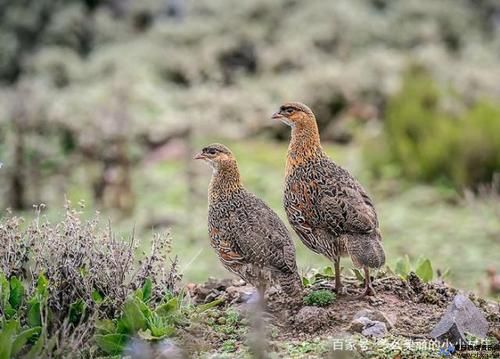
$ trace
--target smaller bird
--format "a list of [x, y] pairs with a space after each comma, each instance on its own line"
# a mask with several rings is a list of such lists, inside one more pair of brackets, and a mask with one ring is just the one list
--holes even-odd
[[224, 267], [244, 280], [256, 287], [261, 297], [272, 282], [277, 282], [290, 299], [301, 298], [302, 288], [301, 280], [298, 274], [295, 258], [295, 248], [287, 229], [276, 213], [260, 199], [243, 187], [237, 163], [233, 153], [225, 146], [221, 144], [212, 144], [202, 149], [194, 158], [206, 161], [212, 167], [213, 172], [208, 191], [208, 230], [211, 243]]
[[322, 149], [316, 119], [311, 109], [302, 103], [292, 102], [282, 105], [272, 118], [283, 122], [292, 128], [287, 157], [284, 196], [284, 206], [290, 223], [302, 241], [309, 249], [334, 261], [336, 289], [338, 293], [344, 292], [340, 275], [340, 256], [349, 255], [356, 266], [363, 267], [365, 274], [365, 291], [363, 295], [375, 295], [369, 274], [369, 268], [379, 268], [386, 262], [377, 216], [373, 202], [359, 182], [347, 171], [332, 161]]

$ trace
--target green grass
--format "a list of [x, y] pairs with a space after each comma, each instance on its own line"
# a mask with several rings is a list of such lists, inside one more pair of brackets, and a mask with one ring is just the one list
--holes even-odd
[[304, 297], [304, 304], [308, 305], [309, 306], [318, 306], [320, 307], [327, 306], [332, 303], [335, 299], [335, 297], [336, 297], [334, 293], [328, 290], [319, 290], [312, 292]]
[[[443, 270], [449, 267], [451, 271], [449, 279], [453, 285], [468, 289], [478, 289], [478, 282], [485, 280], [484, 270], [491, 265], [498, 265], [500, 225], [500, 207], [492, 200], [475, 200], [472, 204], [461, 201], [450, 203], [449, 190], [437, 187], [403, 184], [392, 180], [374, 181], [366, 168], [362, 166], [361, 151], [357, 146], [328, 146], [324, 147], [332, 158], [355, 174], [372, 195], [376, 204], [383, 234], [388, 263], [392, 268], [398, 258], [407, 254], [413, 259], [421, 255], [430, 259], [435, 269]], [[209, 276], [230, 276], [219, 263], [209, 243], [206, 227], [207, 203], [207, 187], [212, 172], [205, 164], [195, 161], [188, 163], [195, 174], [193, 181], [194, 193], [189, 193], [186, 168], [187, 163], [180, 161], [165, 161], [146, 166], [141, 165], [136, 168], [133, 177], [137, 200], [135, 212], [130, 218], [122, 218], [111, 211], [104, 211], [101, 216], [105, 220], [110, 217], [116, 231], [125, 235], [130, 233], [135, 226], [136, 232], [151, 231], [147, 225], [154, 218], [170, 217], [174, 220], [171, 229], [173, 237], [173, 252], [179, 256], [184, 275], [184, 281], [202, 282]], [[246, 187], [262, 198], [287, 222], [281, 202], [286, 151], [286, 144], [260, 140], [234, 142], [217, 139], [231, 147], [239, 162], [241, 174]], [[76, 202], [79, 197], [86, 199], [88, 208], [94, 208], [91, 196], [82, 184], [89, 179], [85, 175], [85, 169], [80, 168], [68, 182], [67, 190], [69, 198]], [[332, 264], [324, 258], [314, 254], [302, 245], [294, 233], [297, 250], [297, 262], [302, 271]], [[62, 214], [63, 194], [54, 192], [48, 204], [47, 214], [51, 219]], [[201, 147], [213, 141], [197, 141], [196, 149]], [[348, 259], [343, 259], [343, 267], [350, 268], [351, 264]]]

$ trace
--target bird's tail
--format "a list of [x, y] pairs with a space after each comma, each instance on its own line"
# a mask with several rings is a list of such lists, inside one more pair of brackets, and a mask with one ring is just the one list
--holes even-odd
[[381, 233], [377, 228], [374, 232], [367, 234], [346, 235], [345, 240], [347, 251], [351, 257], [354, 264], [358, 267], [379, 268], [385, 264], [385, 255], [382, 243]]

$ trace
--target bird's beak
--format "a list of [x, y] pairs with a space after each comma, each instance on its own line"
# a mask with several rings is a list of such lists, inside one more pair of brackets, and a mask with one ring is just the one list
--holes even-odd
[[280, 112], [275, 112], [272, 116], [271, 118], [275, 120], [281, 120], [283, 116]]
[[205, 159], [206, 158], [202, 152], [200, 152], [196, 154], [193, 158], [193, 159], [197, 160], [201, 159]]

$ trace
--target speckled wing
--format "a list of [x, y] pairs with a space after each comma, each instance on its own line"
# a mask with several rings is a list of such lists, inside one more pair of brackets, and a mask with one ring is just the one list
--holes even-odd
[[322, 198], [320, 204], [320, 214], [323, 218], [323, 222], [335, 232], [339, 235], [346, 233], [356, 233], [365, 234], [374, 231], [378, 226], [378, 220], [373, 206], [367, 195], [355, 189], [348, 187], [343, 187], [338, 189], [334, 195], [329, 195], [327, 191]]
[[293, 243], [285, 226], [274, 211], [273, 211], [261, 200], [250, 193], [247, 193], [243, 206], [232, 213], [235, 223], [239, 224], [233, 240], [235, 252], [240, 253], [249, 263], [253, 263], [282, 271], [296, 272], [297, 268], [295, 260], [295, 249]]
[[345, 170], [328, 159], [327, 163], [323, 163], [324, 172], [321, 174], [325, 177], [321, 183], [321, 195], [319, 199], [319, 213], [322, 218], [322, 222], [338, 235], [345, 233], [359, 233], [363, 234], [373, 232], [378, 226], [378, 221], [374, 206], [370, 198], [360, 184]]
[[362, 187], [344, 170], [339, 167], [336, 170], [336, 178], [324, 183], [330, 185], [323, 191], [323, 195], [319, 203], [322, 222], [329, 227], [331, 231], [337, 235], [345, 246], [355, 265], [359, 267], [364, 266], [371, 268], [378, 268], [385, 263], [385, 256], [381, 241], [381, 236], [378, 227], [378, 219], [373, 205], [371, 200]]

